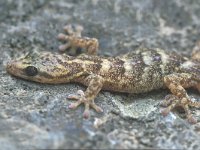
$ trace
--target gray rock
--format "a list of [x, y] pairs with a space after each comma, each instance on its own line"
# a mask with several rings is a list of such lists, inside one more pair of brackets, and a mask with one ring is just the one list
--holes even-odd
[[[100, 114], [92, 111], [90, 119], [86, 120], [82, 118], [83, 107], [82, 106], [75, 110], [69, 110], [68, 105], [72, 102], [66, 99], [67, 95], [85, 87], [75, 84], [47, 85], [26, 81], [10, 76], [5, 69], [6, 63], [10, 60], [34, 49], [41, 51], [45, 50], [55, 52], [60, 44], [56, 39], [57, 34], [63, 31], [62, 27], [67, 24], [80, 24], [84, 26], [84, 30], [83, 35], [91, 37], [96, 37], [100, 43], [99, 55], [109, 55], [113, 56], [133, 50], [142, 44], [147, 47], [157, 47], [169, 50], [175, 50], [185, 54], [190, 54], [193, 46], [200, 37], [200, 23], [199, 19], [200, 13], [200, 0], [183, 0], [179, 1], [175, 0], [164, 1], [156, 0], [111, 0], [107, 1], [93, 0], [70, 0], [66, 1], [62, 0], [53, 1], [47, 0], [37, 0], [33, 1], [17, 0], [0, 0], [0, 9], [0, 72], [0, 149], [16, 149], [79, 148], [99, 148], [103, 149], [120, 148], [136, 148], [181, 149], [200, 149], [200, 124], [191, 125], [176, 111], [164, 118], [160, 113], [161, 108], [159, 104], [170, 91], [161, 90], [143, 94], [133, 95], [102, 91], [95, 100], [97, 104], [103, 108], [104, 112]], [[199, 94], [195, 91], [189, 89], [189, 95], [199, 100]], [[199, 120], [200, 116], [199, 109], [193, 109], [194, 114]]]

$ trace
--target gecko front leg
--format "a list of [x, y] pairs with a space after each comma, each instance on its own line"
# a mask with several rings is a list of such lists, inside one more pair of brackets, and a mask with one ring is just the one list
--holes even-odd
[[94, 100], [97, 95], [101, 89], [103, 85], [104, 81], [104, 80], [101, 76], [95, 75], [91, 75], [84, 80], [89, 83], [88, 86], [88, 87], [85, 92], [85, 93], [81, 90], [77, 91], [77, 94], [73, 94], [68, 96], [69, 99], [73, 99], [78, 101], [77, 102], [70, 104], [69, 108], [76, 109], [80, 104], [84, 103], [85, 107], [84, 113], [83, 114], [84, 118], [88, 118], [89, 116], [89, 107], [91, 107], [98, 112], [102, 112], [103, 111], [102, 108], [101, 108], [95, 104]]
[[186, 90], [183, 88], [194, 87], [199, 83], [193, 79], [192, 75], [184, 73], [180, 73], [182, 74], [175, 74], [169, 75], [164, 78], [164, 82], [167, 87], [169, 88], [173, 95], [167, 96], [164, 102], [165, 105], [167, 105], [169, 106], [162, 111], [163, 115], [167, 115], [171, 110], [177, 106], [180, 106], [185, 110], [187, 119], [191, 123], [195, 123], [197, 122], [195, 118], [193, 117], [189, 108], [190, 106], [200, 108], [200, 102], [193, 102], [189, 97], [187, 94]]
[[87, 54], [92, 55], [96, 55], [99, 45], [98, 40], [96, 38], [82, 37], [81, 38], [81, 33], [83, 29], [83, 27], [79, 25], [68, 25], [64, 27], [64, 32], [65, 30], [66, 34], [61, 33], [58, 35], [58, 39], [66, 43], [60, 46], [59, 49], [61, 52], [68, 51], [70, 49], [74, 49], [78, 52], [75, 53], [79, 53], [80, 49], [85, 49]]

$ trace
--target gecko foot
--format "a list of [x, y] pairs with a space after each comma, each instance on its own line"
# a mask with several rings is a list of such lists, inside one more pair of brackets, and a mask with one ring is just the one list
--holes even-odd
[[76, 49], [76, 42], [74, 43], [73, 41], [77, 41], [75, 40], [81, 38], [81, 33], [83, 29], [83, 27], [79, 25], [70, 25], [72, 24], [64, 26], [64, 28], [63, 28], [65, 32], [65, 35], [64, 33], [60, 33], [57, 38], [59, 38], [57, 39], [66, 43], [64, 44], [59, 46], [59, 51], [62, 52], [69, 51], [69, 49], [74, 49], [72, 48]]
[[189, 99], [184, 97], [184, 98], [181, 99], [176, 96], [175, 96], [171, 94], [171, 95], [166, 96], [164, 102], [163, 100], [162, 106], [163, 106], [167, 107], [163, 110], [162, 109], [162, 114], [165, 116], [173, 109], [178, 106], [182, 107], [184, 110], [185, 111], [188, 122], [192, 123], [193, 124], [197, 123], [197, 121], [193, 116], [189, 108], [189, 106], [200, 108], [200, 102], [194, 102]]
[[72, 54], [70, 55], [76, 55], [81, 53], [85, 51], [88, 54], [92, 55], [96, 55], [99, 45], [98, 40], [96, 38], [82, 37], [81, 34], [83, 27], [79, 25], [68, 25], [64, 27], [65, 34], [61, 33], [58, 35], [57, 39], [64, 42], [64, 44], [59, 46], [59, 51], [63, 53], [63, 52], [67, 51], [68, 52]]
[[67, 35], [77, 37], [81, 37], [81, 34], [83, 30], [83, 27], [80, 25], [74, 25], [70, 24], [63, 27], [63, 28], [66, 34]]
[[82, 90], [78, 90], [77, 93], [78, 94], [71, 94], [68, 96], [68, 100], [69, 99], [77, 100], [78, 101], [69, 105], [69, 108], [74, 109], [76, 109], [80, 104], [84, 103], [85, 107], [84, 114], [83, 112], [83, 117], [87, 119], [90, 116], [89, 109], [91, 107], [98, 112], [103, 112], [102, 108], [96, 105], [94, 101], [95, 100], [93, 100], [86, 98], [86, 97], [83, 91]]
[[168, 94], [163, 101], [160, 102], [160, 104], [162, 107], [166, 107], [170, 105], [171, 103], [177, 99], [177, 97], [172, 94]]

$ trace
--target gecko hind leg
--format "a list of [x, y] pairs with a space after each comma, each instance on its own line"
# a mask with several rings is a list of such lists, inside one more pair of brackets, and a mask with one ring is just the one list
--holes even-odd
[[96, 55], [98, 50], [99, 44], [97, 39], [96, 38], [82, 37], [81, 34], [83, 27], [79, 25], [68, 25], [64, 27], [64, 30], [66, 34], [61, 33], [58, 35], [58, 39], [61, 41], [66, 42], [65, 44], [59, 46], [60, 53], [61, 52], [69, 51], [71, 49], [76, 51], [75, 54], [80, 53], [81, 53], [82, 49], [85, 49], [87, 54], [92, 55]]
[[162, 101], [160, 103], [161, 106], [166, 107], [170, 105], [171, 103], [177, 99], [177, 97], [172, 94], [168, 94], [168, 95], [164, 97], [166, 98]]
[[182, 73], [180, 74], [175, 74], [169, 75], [164, 78], [165, 85], [169, 88], [173, 95], [174, 96], [169, 97], [169, 100], [165, 99], [164, 104], [168, 105], [167, 106], [162, 112], [163, 115], [167, 115], [172, 109], [178, 106], [182, 107], [184, 109], [187, 118], [190, 123], [196, 123], [197, 121], [193, 116], [189, 108], [189, 107], [193, 107], [200, 108], [200, 102], [193, 102], [189, 97], [187, 94], [186, 89], [185, 91], [184, 87], [193, 87], [197, 85], [198, 83], [194, 81], [191, 75], [190, 74]]

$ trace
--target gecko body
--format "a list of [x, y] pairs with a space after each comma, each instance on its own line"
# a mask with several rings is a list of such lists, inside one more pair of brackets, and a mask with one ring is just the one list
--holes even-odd
[[69, 108], [77, 108], [80, 104], [84, 103], [85, 105], [84, 117], [89, 117], [89, 107], [94, 108], [98, 113], [103, 110], [95, 104], [94, 100], [101, 89], [120, 92], [133, 93], [142, 93], [162, 88], [168, 88], [173, 93], [166, 97], [162, 104], [166, 106], [162, 113], [165, 115], [169, 113], [175, 106], [180, 106], [185, 110], [187, 118], [191, 123], [195, 123], [197, 121], [193, 118], [189, 108], [190, 106], [200, 108], [200, 102], [191, 101], [185, 90], [185, 88], [193, 87], [200, 91], [200, 66], [199, 51], [197, 47], [191, 58], [185, 57], [174, 52], [167, 52], [161, 49], [156, 49], [140, 48], [126, 54], [115, 57], [105, 57], [96, 55], [98, 47], [98, 40], [93, 38], [81, 37], [80, 33], [82, 29], [80, 26], [73, 28], [69, 26], [64, 27], [68, 35], [61, 34], [57, 37], [61, 40], [68, 42], [60, 46], [59, 50], [64, 51], [70, 48], [78, 49], [83, 48], [87, 50], [87, 54], [82, 54], [78, 56], [71, 56], [64, 54], [45, 52], [32, 52], [22, 57], [8, 63], [7, 67], [7, 71], [11, 74], [25, 79], [42, 83], [58, 84], [59, 83], [78, 82], [88, 87], [85, 92], [80, 90], [75, 94], [69, 95], [69, 98], [77, 100], [77, 102], [71, 104]]

